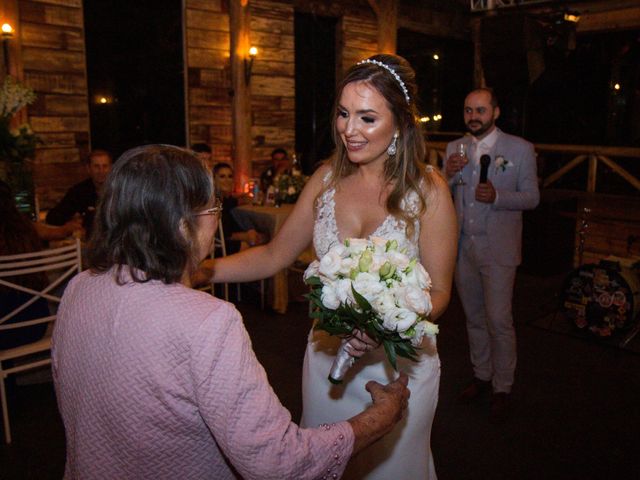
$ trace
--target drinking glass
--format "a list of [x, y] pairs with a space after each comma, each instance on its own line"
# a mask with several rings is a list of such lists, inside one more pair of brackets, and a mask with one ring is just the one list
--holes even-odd
[[[462, 143], [458, 143], [456, 147], [456, 151], [457, 155], [463, 158], [466, 157], [466, 144]], [[459, 169], [458, 174], [458, 178], [456, 184], [457, 185], [466, 185], [466, 182], [464, 182], [462, 174], [462, 170], [464, 169], [464, 165]]]

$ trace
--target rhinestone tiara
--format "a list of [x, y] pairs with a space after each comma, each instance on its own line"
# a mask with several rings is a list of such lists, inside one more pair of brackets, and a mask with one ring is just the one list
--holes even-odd
[[373, 64], [378, 66], [388, 71], [395, 79], [403, 92], [405, 98], [408, 105], [410, 102], [410, 97], [407, 89], [403, 81], [393, 68], [386, 64], [377, 60], [366, 59], [357, 63], [357, 65], [368, 64]]

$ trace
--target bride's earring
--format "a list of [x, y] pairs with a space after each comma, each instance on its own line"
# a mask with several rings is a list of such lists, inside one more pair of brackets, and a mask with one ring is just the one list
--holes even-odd
[[391, 143], [388, 147], [387, 149], [387, 153], [389, 156], [393, 156], [396, 154], [397, 150], [397, 144], [398, 132], [395, 132]]

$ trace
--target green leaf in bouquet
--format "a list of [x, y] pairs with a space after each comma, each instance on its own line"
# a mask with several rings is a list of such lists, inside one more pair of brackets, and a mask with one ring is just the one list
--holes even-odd
[[416, 348], [406, 339], [402, 339], [399, 341], [394, 343], [397, 355], [414, 361], [418, 361]]
[[323, 285], [319, 277], [317, 276], [308, 277], [305, 281], [306, 284], [313, 287], [322, 287]]
[[397, 370], [396, 355], [396, 351], [393, 342], [389, 340], [386, 339], [382, 341], [384, 348], [385, 352], [390, 363], [395, 370]]
[[372, 310], [372, 307], [368, 300], [360, 294], [354, 289], [353, 285], [351, 285], [352, 292], [357, 303], [363, 310], [364, 311], [368, 311]]

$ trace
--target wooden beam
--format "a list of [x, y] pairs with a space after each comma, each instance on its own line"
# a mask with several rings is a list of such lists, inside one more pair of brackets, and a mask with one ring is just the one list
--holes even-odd
[[398, 13], [398, 0], [368, 0], [369, 4], [376, 15], [378, 26], [378, 49], [380, 53], [388, 53], [395, 54], [397, 49], [397, 35]]
[[598, 156], [598, 159], [610, 168], [616, 173], [623, 178], [639, 191], [640, 189], [640, 182], [637, 178], [615, 162], [608, 158], [604, 156]]
[[230, 40], [230, 56], [233, 95], [232, 106], [233, 144], [233, 161], [235, 169], [235, 190], [240, 192], [244, 184], [251, 176], [251, 121], [250, 84], [245, 81], [245, 59], [249, 58], [250, 38], [250, 27], [249, 0], [234, 0], [229, 2]]
[[566, 173], [584, 161], [588, 157], [585, 155], [580, 155], [572, 160], [567, 164], [562, 167], [552, 174], [547, 177], [543, 182], [543, 186], [546, 187], [560, 178]]
[[618, 30], [626, 29], [627, 30], [640, 28], [640, 7], [634, 7], [615, 10], [595, 12], [586, 12], [582, 14], [576, 28], [577, 32], [580, 33]]

